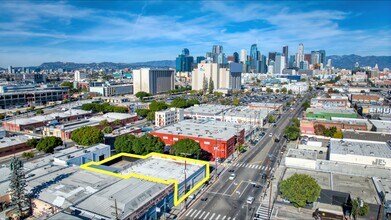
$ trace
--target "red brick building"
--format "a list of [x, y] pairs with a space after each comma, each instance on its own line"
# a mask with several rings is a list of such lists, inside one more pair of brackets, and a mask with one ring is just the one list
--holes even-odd
[[26, 136], [22, 135], [17, 135], [19, 136], [9, 137], [5, 137], [0, 140], [0, 157], [6, 156], [32, 149], [31, 148], [31, 147], [26, 146], [26, 142], [30, 139]]
[[168, 145], [172, 145], [179, 140], [189, 138], [199, 143], [202, 150], [206, 151], [211, 154], [211, 160], [215, 160], [216, 158], [225, 159], [232, 155], [235, 152], [237, 144], [243, 144], [244, 140], [245, 130], [239, 125], [235, 128], [232, 123], [208, 121], [201, 121], [185, 120], [169, 126], [150, 132], [150, 134], [161, 139]]

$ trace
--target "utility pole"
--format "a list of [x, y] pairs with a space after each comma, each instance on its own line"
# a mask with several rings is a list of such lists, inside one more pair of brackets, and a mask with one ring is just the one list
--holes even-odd
[[119, 220], [118, 213], [118, 211], [116, 199], [114, 200], [115, 206], [115, 212], [116, 220]]
[[271, 179], [269, 179], [270, 191], [269, 196], [269, 200], [268, 215], [268, 219], [271, 219], [271, 210], [272, 212], [271, 208], [272, 194], [272, 183]]
[[[184, 196], [187, 192], [187, 177], [186, 173], [187, 169], [187, 162], [185, 159], [184, 175]], [[185, 211], [187, 208], [187, 198], [184, 199], [185, 205]], [[181, 155], [185, 155], [186, 158], [188, 156], [192, 154], [186, 153], [181, 153]]]

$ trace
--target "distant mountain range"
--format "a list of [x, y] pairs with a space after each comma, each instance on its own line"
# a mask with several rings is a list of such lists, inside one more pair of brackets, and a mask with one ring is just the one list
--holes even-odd
[[[91, 63], [85, 63], [63, 62], [47, 62], [35, 67], [25, 67], [33, 69], [35, 68], [44, 69], [49, 69], [56, 70], [60, 68], [68, 70], [73, 70], [85, 68], [98, 69], [113, 69], [136, 68], [144, 67], [155, 68], [175, 68], [175, 60], [162, 60], [160, 61], [153, 61], [130, 63], [115, 63], [111, 62]], [[332, 66], [338, 68], [353, 69], [357, 61], [359, 63], [360, 67], [365, 66], [369, 66], [374, 67], [377, 63], [380, 70], [384, 68], [391, 68], [391, 56], [361, 56], [352, 54], [350, 55], [341, 55], [343, 56], [336, 55], [326, 56], [326, 61], [331, 58], [332, 62]]]
[[374, 67], [377, 63], [380, 70], [383, 70], [383, 68], [391, 68], [391, 56], [361, 56], [352, 54], [350, 55], [341, 55], [343, 56], [336, 55], [326, 56], [326, 63], [328, 59], [332, 59], [332, 66], [339, 68], [352, 69], [354, 68], [356, 62], [358, 62], [360, 67], [367, 66], [369, 66]]

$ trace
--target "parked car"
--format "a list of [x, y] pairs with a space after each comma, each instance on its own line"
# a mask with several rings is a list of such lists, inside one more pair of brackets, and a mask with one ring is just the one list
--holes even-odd
[[232, 173], [229, 178], [229, 180], [234, 180], [236, 176], [234, 173]]
[[251, 205], [253, 203], [254, 199], [254, 197], [250, 196], [249, 196], [246, 201], [246, 203]]

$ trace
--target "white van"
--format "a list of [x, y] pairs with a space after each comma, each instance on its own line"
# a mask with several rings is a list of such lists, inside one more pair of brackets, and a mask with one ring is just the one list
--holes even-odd
[[253, 203], [254, 199], [255, 198], [251, 196], [250, 195], [247, 199], [246, 203], [251, 205]]

